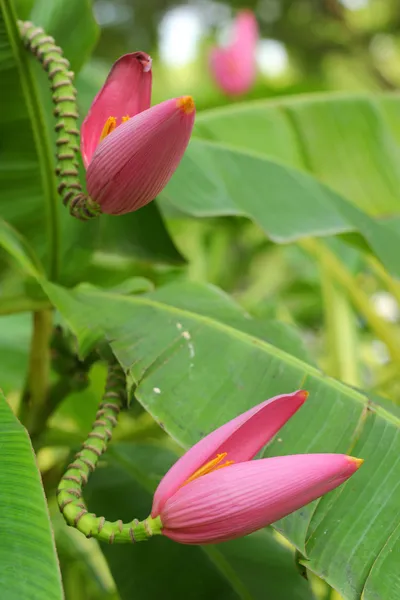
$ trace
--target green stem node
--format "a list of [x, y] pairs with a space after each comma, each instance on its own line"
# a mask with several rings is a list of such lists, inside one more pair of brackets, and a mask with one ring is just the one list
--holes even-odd
[[50, 82], [56, 120], [55, 131], [57, 135], [56, 145], [57, 149], [57, 165], [55, 171], [58, 181], [58, 190], [64, 205], [68, 207], [71, 215], [81, 220], [86, 220], [98, 216], [101, 212], [100, 206], [94, 201], [83, 193], [78, 171], [79, 167], [78, 156], [80, 151], [79, 146], [78, 110], [76, 98], [77, 92], [72, 82], [75, 73], [69, 70], [70, 66], [60, 47], [56, 46], [53, 38], [47, 35], [41, 27], [37, 27], [30, 22], [18, 22], [22, 39], [27, 49], [38, 59], [46, 73]]
[[115, 362], [109, 365], [108, 375], [104, 395], [91, 430], [81, 449], [76, 455], [74, 460], [68, 467], [60, 482], [57, 492], [59, 508], [68, 524], [76, 528], [87, 537], [91, 537], [110, 543], [132, 543], [149, 539], [153, 535], [161, 534], [162, 525], [159, 516], [154, 519], [150, 517], [140, 522], [135, 519], [128, 523], [124, 523], [120, 520], [113, 522], [106, 521], [105, 517], [99, 517], [88, 512], [82, 496], [82, 488], [87, 483], [90, 473], [94, 471], [101, 456], [106, 450], [111, 439], [113, 430], [117, 423], [117, 417], [120, 411], [120, 407], [126, 404], [126, 394], [125, 375], [119, 364]]

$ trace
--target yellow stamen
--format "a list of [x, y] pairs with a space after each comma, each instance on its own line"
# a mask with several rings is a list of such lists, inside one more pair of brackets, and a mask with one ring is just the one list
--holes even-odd
[[124, 116], [122, 118], [122, 123], [123, 123], [129, 120], [130, 118], [130, 116], [128, 115]]
[[234, 461], [226, 461], [224, 464], [220, 464], [223, 459], [227, 456], [227, 452], [219, 454], [215, 458], [205, 464], [196, 471], [185, 481], [183, 485], [185, 485], [198, 478], [214, 471], [225, 467], [230, 465], [234, 463]]
[[114, 117], [108, 117], [108, 118], [103, 128], [99, 141], [100, 142], [116, 128], [117, 124], [116, 118]]
[[193, 112], [195, 109], [195, 104], [193, 98], [190, 96], [184, 96], [182, 97], [177, 99], [176, 104], [177, 102], [177, 107], [181, 109], [185, 114], [189, 114]]

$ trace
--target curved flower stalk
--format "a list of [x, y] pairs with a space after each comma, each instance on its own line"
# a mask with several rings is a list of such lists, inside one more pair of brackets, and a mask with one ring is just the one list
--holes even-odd
[[178, 166], [189, 142], [195, 118], [195, 107], [193, 99], [189, 96], [168, 100], [150, 108], [152, 75], [150, 56], [142, 52], [123, 55], [114, 65], [103, 87], [93, 102], [90, 110], [82, 125], [81, 150], [84, 164], [87, 169], [87, 189], [91, 200], [101, 212], [116, 215], [135, 211], [152, 201], [166, 185]]
[[209, 65], [211, 73], [216, 83], [224, 93], [230, 96], [236, 96], [244, 94], [250, 90], [254, 83], [256, 76], [256, 49], [259, 36], [257, 22], [254, 13], [250, 10], [243, 10], [238, 13], [233, 25], [233, 38], [230, 44], [225, 47], [216, 47], [212, 49], [209, 58]]
[[[151, 515], [143, 522], [134, 521], [125, 525], [121, 521], [113, 524], [89, 514], [81, 503], [80, 487], [84, 482], [78, 475], [81, 464], [73, 463], [60, 485], [59, 498], [60, 506], [68, 522], [84, 533], [113, 542], [140, 541], [157, 534], [162, 534], [178, 542], [188, 544], [205, 544], [222, 542], [251, 533], [285, 516], [342, 484], [361, 466], [363, 460], [340, 454], [307, 454], [252, 460], [255, 456], [303, 404], [309, 394], [303, 390], [272, 398], [242, 414], [206, 436], [178, 460], [161, 481], [154, 495]], [[91, 451], [96, 455], [86, 442], [85, 449]], [[77, 486], [71, 489], [71, 482]]]
[[105, 452], [112, 437], [113, 428], [117, 425], [117, 418], [122, 406], [126, 406], [126, 389], [125, 374], [117, 362], [112, 362], [109, 366], [105, 392], [90, 433], [73, 461], [68, 467], [58, 486], [57, 497], [59, 507], [68, 525], [75, 527], [87, 537], [93, 537], [111, 544], [115, 542], [126, 543], [146, 540], [154, 534], [160, 533], [159, 520], [147, 519], [141, 522], [135, 519], [125, 525], [121, 520], [114, 522], [108, 522], [105, 518], [89, 513], [82, 497], [82, 488], [87, 483], [89, 475], [94, 471], [101, 455]]
[[[28, 21], [18, 21], [21, 37], [25, 46], [38, 60], [47, 74], [50, 84], [54, 108], [56, 140], [56, 151], [57, 165], [55, 171], [58, 181], [58, 192], [62, 198], [63, 204], [68, 206], [73, 214], [75, 204], [83, 198], [82, 189], [78, 172], [79, 139], [78, 118], [79, 118], [76, 97], [77, 93], [73, 83], [74, 73], [70, 69], [69, 61], [64, 57], [61, 48], [55, 44], [55, 40], [41, 28]], [[98, 210], [95, 206], [91, 207], [89, 202], [83, 209], [82, 218], [98, 214]]]

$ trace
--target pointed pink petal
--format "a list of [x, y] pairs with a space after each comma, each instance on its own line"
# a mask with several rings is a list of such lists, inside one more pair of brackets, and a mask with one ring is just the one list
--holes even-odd
[[226, 467], [195, 480], [179, 489], [165, 504], [160, 514], [163, 525], [163, 534], [181, 543], [198, 544], [215, 543], [246, 535], [282, 518], [333, 489], [347, 480], [359, 467], [362, 461], [343, 455], [325, 454], [287, 456], [257, 460]]
[[258, 405], [240, 415], [214, 431], [198, 442], [175, 463], [161, 481], [154, 495], [152, 513], [153, 518], [160, 513], [164, 504], [196, 470], [214, 458], [219, 453], [227, 452], [226, 460], [231, 460], [236, 463], [251, 460], [264, 445], [268, 442], [302, 405], [308, 396], [307, 392], [301, 390], [290, 394], [277, 396]]
[[253, 11], [249, 10], [243, 10], [238, 12], [234, 24], [234, 37], [233, 44], [238, 46], [251, 52], [254, 52], [259, 38], [258, 23]]
[[150, 56], [143, 52], [135, 52], [121, 57], [113, 65], [105, 83], [95, 98], [81, 128], [81, 150], [84, 164], [86, 169], [99, 142], [104, 125], [109, 117], [116, 117], [118, 126], [121, 122], [122, 117], [127, 116], [131, 117], [149, 108], [151, 100], [151, 87], [152, 83], [151, 60]]
[[255, 60], [253, 55], [244, 51], [237, 47], [232, 48], [215, 48], [211, 51], [209, 60], [210, 70], [217, 85], [228, 95], [234, 96], [246, 93], [252, 86], [254, 82], [256, 74], [256, 67]]
[[153, 200], [165, 186], [179, 165], [190, 138], [194, 122], [195, 112], [193, 101], [190, 96], [166, 101], [142, 112], [118, 127], [103, 140], [98, 146], [87, 171], [87, 189], [90, 196], [100, 205], [103, 212], [110, 214], [122, 214], [136, 210]]

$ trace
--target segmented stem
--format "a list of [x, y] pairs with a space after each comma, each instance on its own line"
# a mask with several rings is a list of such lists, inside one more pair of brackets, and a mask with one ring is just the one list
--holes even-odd
[[57, 493], [59, 507], [67, 523], [80, 531], [87, 537], [92, 537], [110, 543], [132, 543], [146, 540], [153, 535], [161, 533], [161, 522], [159, 518], [154, 519], [150, 517], [141, 522], [135, 519], [128, 523], [124, 523], [120, 520], [113, 522], [108, 522], [105, 518], [89, 513], [82, 497], [82, 488], [87, 483], [90, 473], [94, 471], [101, 455], [105, 452], [111, 439], [113, 430], [117, 423], [117, 419], [121, 406], [126, 405], [126, 393], [125, 374], [117, 362], [109, 365], [108, 375], [104, 395], [91, 430], [81, 449], [76, 455], [74, 460], [68, 467], [60, 482]]
[[59, 183], [58, 190], [64, 205], [68, 207], [71, 215], [81, 220], [86, 220], [98, 216], [101, 212], [100, 206], [83, 192], [78, 173], [79, 164], [77, 159], [79, 151], [79, 144], [78, 111], [76, 99], [77, 92], [72, 82], [75, 73], [69, 70], [70, 66], [68, 61], [63, 55], [62, 49], [55, 44], [55, 40], [42, 29], [29, 22], [18, 22], [22, 39], [26, 47], [39, 61], [46, 72], [51, 84], [52, 98], [55, 107], [53, 112], [56, 119], [55, 129], [57, 136], [56, 144], [57, 148], [57, 165], [55, 171]]

